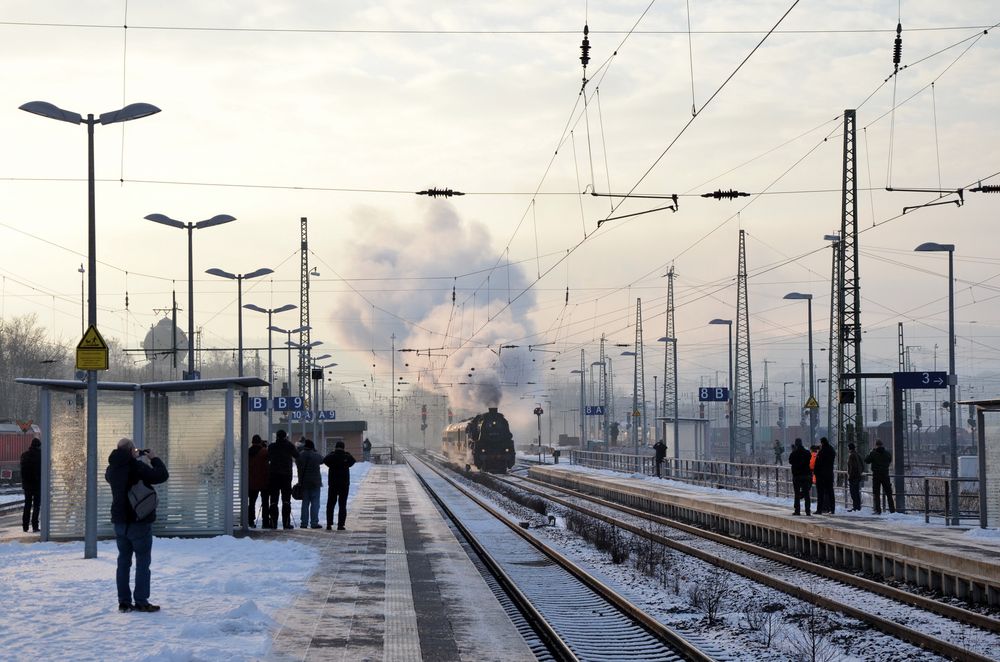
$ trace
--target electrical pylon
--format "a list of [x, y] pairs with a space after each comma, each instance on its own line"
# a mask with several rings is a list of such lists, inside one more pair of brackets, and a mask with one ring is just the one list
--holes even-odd
[[602, 417], [602, 433], [604, 444], [609, 444], [609, 430], [612, 412], [609, 406], [608, 371], [605, 351], [606, 337], [602, 332], [600, 343], [600, 359], [599, 401], [604, 408], [604, 414]]
[[[636, 299], [636, 323], [634, 359], [633, 410], [630, 414], [632, 418], [632, 430], [635, 435], [634, 440], [634, 445], [638, 446], [640, 438], [646, 444], [646, 408], [644, 390], [644, 367], [641, 298]], [[640, 412], [641, 416], [636, 416], [636, 412]], [[639, 435], [640, 426], [643, 434]]]
[[[841, 470], [846, 468], [846, 455], [843, 451], [839, 426], [839, 413], [834, 416], [835, 409], [839, 412], [839, 398], [833, 395], [839, 387], [840, 353], [840, 339], [839, 306], [840, 298], [839, 235], [833, 235], [831, 247], [831, 273], [828, 360], [827, 403], [827, 436], [831, 443], [838, 448], [838, 462]], [[831, 238], [831, 234], [826, 237]]]
[[750, 458], [755, 456], [754, 437], [753, 397], [747, 286], [747, 277], [745, 247], [745, 231], [741, 229], [739, 233], [739, 256], [738, 263], [736, 333], [734, 410], [736, 437], [736, 447], [745, 455], [749, 450]]
[[[861, 302], [858, 251], [856, 156], [856, 110], [848, 109], [844, 112], [842, 202], [842, 217], [840, 238], [837, 243], [839, 255], [839, 268], [838, 319], [840, 330], [839, 336], [838, 377], [847, 374], [858, 375], [861, 371]], [[854, 389], [854, 404], [841, 402], [842, 398], [838, 398], [838, 456], [846, 457], [846, 444], [853, 441], [862, 457], [867, 453], [867, 442], [864, 432], [863, 380], [855, 375], [850, 384]], [[849, 387], [847, 382], [839, 382], [839, 388]]]
[[300, 224], [301, 251], [300, 292], [300, 326], [301, 330], [299, 336], [299, 364], [298, 395], [305, 400], [306, 410], [311, 410], [310, 386], [311, 344], [309, 305], [309, 282], [307, 217], [301, 217]]
[[673, 444], [676, 458], [679, 441], [676, 434], [678, 427], [677, 421], [678, 413], [676, 409], [677, 397], [677, 367], [675, 317], [674, 290], [674, 269], [672, 265], [667, 273], [668, 280], [665, 330], [665, 346], [663, 380], [663, 394], [662, 417], [673, 419], [675, 432]]

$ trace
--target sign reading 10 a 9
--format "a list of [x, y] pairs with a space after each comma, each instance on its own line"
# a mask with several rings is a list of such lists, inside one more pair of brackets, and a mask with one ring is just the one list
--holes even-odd
[[702, 402], [710, 402], [729, 401], [729, 389], [725, 387], [700, 387], [698, 393], [698, 399]]

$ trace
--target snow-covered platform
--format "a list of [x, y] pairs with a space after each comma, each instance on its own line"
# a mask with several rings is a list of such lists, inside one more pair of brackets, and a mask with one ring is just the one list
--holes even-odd
[[977, 529], [924, 524], [922, 519], [911, 516], [875, 516], [869, 512], [828, 515], [793, 516], [790, 501], [696, 487], [672, 481], [561, 466], [531, 466], [530, 475], [534, 478], [576, 489], [614, 501], [679, 520], [727, 532], [731, 535], [793, 554], [806, 556], [846, 569], [863, 571], [978, 602], [1000, 604], [1000, 537], [976, 537]]
[[[276, 616], [279, 626], [275, 634], [269, 660], [532, 660], [536, 659], [409, 468], [404, 466], [374, 465], [350, 506], [345, 531], [307, 530], [254, 532], [253, 537], [286, 537], [317, 548], [322, 556], [317, 570], [302, 587], [302, 592], [290, 607]], [[262, 573], [279, 559], [262, 559]]]

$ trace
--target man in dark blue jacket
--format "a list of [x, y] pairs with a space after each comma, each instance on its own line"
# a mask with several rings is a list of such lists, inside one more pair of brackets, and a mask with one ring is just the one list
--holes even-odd
[[[105, 476], [112, 489], [111, 519], [114, 526], [118, 551], [116, 579], [120, 612], [134, 611], [151, 612], [159, 611], [160, 607], [149, 603], [152, 535], [152, 525], [156, 518], [155, 509], [144, 517], [138, 518], [129, 500], [128, 494], [133, 485], [141, 482], [148, 486], [163, 483], [170, 478], [165, 464], [150, 450], [139, 451], [130, 439], [124, 438], [119, 441], [116, 449], [110, 454]], [[135, 590], [131, 592], [129, 580], [133, 553], [136, 561]]]
[[345, 530], [345, 526], [347, 514], [347, 503], [350, 485], [350, 467], [355, 464], [355, 458], [345, 450], [345, 445], [343, 441], [336, 441], [334, 450], [323, 459], [323, 463], [329, 468], [328, 475], [328, 497], [326, 511], [327, 530], [331, 530], [333, 521], [334, 505], [339, 506], [337, 530]]
[[35, 437], [31, 442], [28, 450], [23, 453], [20, 458], [21, 483], [24, 495], [24, 502], [22, 523], [24, 532], [28, 532], [29, 520], [34, 532], [39, 532], [39, 510], [41, 479], [41, 441]]

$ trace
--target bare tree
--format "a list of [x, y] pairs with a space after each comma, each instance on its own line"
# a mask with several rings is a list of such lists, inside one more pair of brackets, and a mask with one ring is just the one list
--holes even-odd
[[831, 662], [841, 656], [841, 652], [829, 637], [833, 627], [828, 618], [813, 605], [809, 604], [804, 613], [800, 615], [801, 619], [799, 629], [786, 633], [787, 648], [793, 659], [799, 662]]
[[722, 607], [730, 593], [730, 574], [726, 571], [713, 565], [704, 580], [690, 585], [688, 589], [688, 596], [690, 604], [694, 607], [704, 612], [708, 620], [709, 627], [716, 624]]
[[8, 319], [0, 320], [0, 418], [27, 419], [38, 419], [38, 396], [36, 388], [15, 383], [17, 377], [51, 378], [72, 378], [69, 346], [48, 340], [45, 329], [39, 325], [35, 314]]
[[760, 640], [768, 648], [782, 627], [782, 613], [784, 605], [777, 603], [767, 603], [757, 591], [752, 591], [744, 602], [742, 620], [745, 628], [757, 634]]

